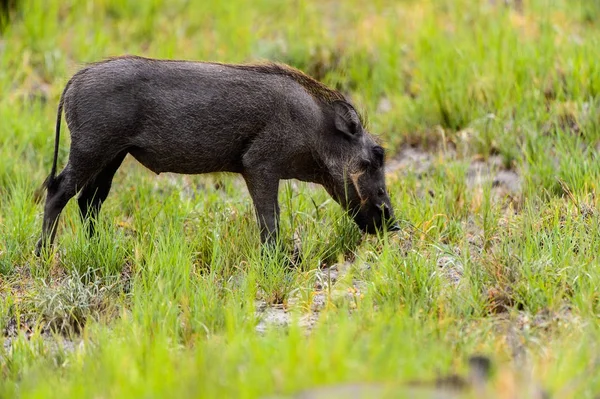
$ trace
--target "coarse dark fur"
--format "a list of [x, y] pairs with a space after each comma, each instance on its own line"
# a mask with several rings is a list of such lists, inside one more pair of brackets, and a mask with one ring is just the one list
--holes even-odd
[[[69, 80], [59, 100], [53, 166], [45, 184], [47, 191], [42, 234], [36, 252], [54, 239], [57, 220], [66, 203], [79, 192], [78, 202], [83, 219], [96, 217], [110, 190], [112, 178], [128, 153], [155, 173], [168, 172], [190, 174], [217, 172], [239, 172], [245, 180], [255, 207], [263, 242], [277, 240], [279, 209], [277, 198], [279, 180], [292, 178], [321, 184], [351, 215], [362, 230], [369, 232], [392, 226], [393, 214], [385, 186], [383, 150], [365, 130], [354, 107], [338, 92], [286, 65], [270, 63], [237, 65], [183, 61], [157, 60], [125, 55], [86, 66]], [[56, 177], [62, 108], [72, 137], [68, 162], [63, 171]]]

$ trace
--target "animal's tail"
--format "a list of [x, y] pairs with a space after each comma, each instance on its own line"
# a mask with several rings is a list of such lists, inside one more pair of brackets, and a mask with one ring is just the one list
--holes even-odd
[[60, 98], [58, 107], [56, 124], [55, 129], [55, 138], [54, 155], [52, 168], [50, 173], [43, 183], [42, 187], [47, 189], [54, 185], [56, 175], [59, 146], [60, 132], [65, 93], [71, 85], [72, 80], [70, 80], [63, 91]]

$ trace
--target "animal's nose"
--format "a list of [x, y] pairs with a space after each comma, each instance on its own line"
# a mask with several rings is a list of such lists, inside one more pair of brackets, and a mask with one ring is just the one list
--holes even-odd
[[396, 222], [392, 222], [394, 223], [389, 224], [389, 226], [387, 226], [387, 231], [393, 232], [394, 231], [399, 231], [401, 229], [399, 224]]
[[393, 219], [393, 218], [391, 214], [391, 208], [386, 204], [384, 203], [380, 205], [380, 209], [382, 209], [383, 215], [383, 219], [386, 226], [386, 230], [391, 232], [392, 231], [399, 231], [400, 227], [397, 221]]

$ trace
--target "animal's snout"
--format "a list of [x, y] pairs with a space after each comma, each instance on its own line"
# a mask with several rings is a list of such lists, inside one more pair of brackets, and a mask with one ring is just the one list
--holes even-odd
[[382, 215], [386, 230], [389, 231], [399, 231], [400, 227], [398, 223], [394, 218], [393, 213], [390, 206], [385, 203], [382, 203], [379, 207], [382, 211]]
[[387, 231], [394, 232], [394, 231], [398, 231], [401, 229], [400, 226], [397, 221], [392, 221], [387, 227]]

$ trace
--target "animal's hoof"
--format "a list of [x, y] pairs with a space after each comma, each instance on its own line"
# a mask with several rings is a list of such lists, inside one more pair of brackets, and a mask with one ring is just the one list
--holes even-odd
[[42, 245], [42, 239], [39, 239], [37, 243], [35, 248], [34, 253], [36, 257], [40, 257], [41, 255], [43, 243]]

